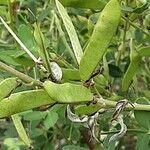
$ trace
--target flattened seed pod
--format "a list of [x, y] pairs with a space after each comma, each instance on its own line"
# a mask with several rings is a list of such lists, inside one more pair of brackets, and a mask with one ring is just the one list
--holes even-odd
[[45, 89], [48, 93], [51, 98], [56, 101], [63, 103], [74, 103], [90, 101], [92, 100], [92, 92], [91, 94], [90, 89], [88, 89], [85, 87], [81, 85], [71, 84], [72, 83], [57, 84], [50, 81], [45, 81], [43, 85]]
[[85, 50], [82, 58], [81, 59], [80, 65], [79, 68], [81, 79], [85, 81], [86, 80], [88, 80], [95, 69], [102, 58], [102, 57], [106, 51], [112, 38], [116, 31], [118, 24], [120, 20], [121, 14], [121, 9], [118, 0], [110, 0], [105, 7], [101, 13], [97, 23], [95, 26], [93, 33]]
[[6, 117], [17, 113], [29, 110], [35, 108], [45, 105], [56, 103], [50, 97], [44, 90], [40, 89], [41, 90], [33, 90], [21, 92], [16, 93], [12, 94], [9, 97], [2, 100], [1, 99], [0, 106], [0, 118]]
[[15, 88], [21, 84], [21, 81], [18, 80], [18, 78], [8, 78], [6, 79], [1, 82], [0, 83], [0, 100], [8, 96], [9, 96], [9, 95]]

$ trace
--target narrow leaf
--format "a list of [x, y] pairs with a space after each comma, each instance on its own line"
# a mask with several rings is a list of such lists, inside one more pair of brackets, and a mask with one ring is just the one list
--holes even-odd
[[81, 58], [83, 54], [81, 46], [76, 32], [72, 22], [70, 18], [67, 13], [67, 12], [61, 3], [57, 0], [56, 1], [56, 6], [61, 17], [66, 29], [70, 39], [74, 53], [76, 58], [78, 62], [79, 65]]

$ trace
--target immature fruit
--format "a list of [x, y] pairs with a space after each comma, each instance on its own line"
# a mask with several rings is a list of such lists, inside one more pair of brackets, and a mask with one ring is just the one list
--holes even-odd
[[72, 83], [57, 84], [50, 81], [45, 81], [43, 85], [45, 89], [48, 93], [51, 98], [56, 101], [64, 103], [76, 103], [80, 102], [91, 101], [92, 99], [92, 92], [91, 94], [90, 89], [88, 89], [85, 87], [81, 85], [71, 84]]
[[13, 94], [7, 98], [1, 100], [0, 105], [0, 118], [6, 117], [14, 114], [28, 110], [39, 107], [45, 105], [49, 104], [53, 104], [54, 102], [50, 97], [44, 90], [40, 89], [41, 90], [32, 90], [28, 91], [20, 92]]
[[18, 78], [8, 78], [6, 79], [1, 82], [0, 83], [0, 100], [8, 96], [10, 95], [8, 94], [12, 94], [11, 93], [15, 88], [21, 84], [21, 81], [18, 80]]
[[16, 129], [19, 135], [19, 136], [25, 144], [29, 147], [31, 147], [31, 142], [28, 136], [27, 135], [26, 131], [25, 130], [21, 121], [21, 119], [18, 114], [13, 115], [11, 116]]
[[83, 81], [88, 80], [95, 69], [102, 58], [102, 57], [106, 51], [112, 38], [116, 31], [119, 21], [120, 21], [121, 11], [120, 4], [119, 6], [118, 0], [110, 0], [105, 7], [101, 13], [96, 25], [95, 26], [93, 33], [86, 48], [80, 63], [79, 69], [81, 78]]
[[144, 57], [150, 56], [150, 46], [146, 46], [148, 47], [143, 47], [136, 51], [131, 52], [130, 59], [130, 63], [128, 68], [123, 78], [122, 83], [122, 91], [127, 91], [133, 79], [133, 78], [135, 75], [139, 67], [139, 64], [143, 56]]
[[70, 80], [75, 80], [73, 81], [77, 80], [81, 80], [80, 79], [79, 71], [75, 69], [70, 69], [62, 68], [63, 76], [63, 78], [65, 81]]

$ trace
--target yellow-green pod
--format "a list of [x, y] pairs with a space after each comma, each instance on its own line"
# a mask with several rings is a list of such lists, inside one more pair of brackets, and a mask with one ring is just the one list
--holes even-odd
[[45, 105], [49, 104], [53, 104], [54, 102], [50, 97], [44, 90], [40, 89], [41, 90], [33, 90], [21, 92], [16, 93], [12, 94], [9, 97], [2, 100], [1, 99], [0, 106], [0, 118], [3, 118], [17, 113], [29, 110], [35, 108]]
[[137, 56], [133, 58], [133, 59], [130, 63], [128, 68], [123, 78], [122, 83], [122, 90], [123, 92], [127, 91], [130, 85], [133, 78], [136, 73], [139, 66], [140, 61], [141, 59], [139, 55], [137, 55]]
[[139, 64], [143, 56], [144, 57], [150, 56], [150, 46], [146, 46], [148, 47], [143, 47], [141, 48], [137, 51], [133, 51], [133, 52], [131, 51], [130, 61], [131, 61], [127, 70], [123, 78], [122, 83], [122, 91], [127, 91], [131, 83], [131, 82], [139, 67]]
[[95, 69], [102, 58], [102, 57], [106, 51], [112, 38], [116, 31], [118, 24], [120, 20], [121, 14], [121, 9], [118, 0], [110, 0], [105, 7], [101, 13], [99, 18], [95, 26], [94, 30], [87, 46], [81, 59], [80, 65], [79, 68], [80, 75], [82, 80], [88, 80]]
[[19, 135], [19, 136], [24, 143], [29, 147], [31, 147], [31, 142], [29, 138], [26, 133], [25, 128], [24, 128], [22, 123], [21, 120], [20, 116], [17, 114], [11, 116], [16, 129]]
[[84, 8], [93, 9], [97, 9], [102, 10], [106, 4], [106, 3], [108, 0], [103, 1], [105, 0], [91, 0], [93, 1], [89, 0], [60, 0], [61, 3], [65, 6], [73, 7], [78, 8]]
[[90, 89], [87, 88], [81, 85], [72, 84], [72, 83], [57, 84], [50, 81], [45, 81], [43, 85], [45, 89], [48, 93], [51, 98], [56, 101], [63, 103], [74, 103], [90, 101], [92, 100], [92, 94], [90, 90]]
[[10, 95], [8, 94], [12, 94], [11, 93], [15, 88], [21, 84], [21, 81], [18, 80], [18, 78], [8, 78], [6, 79], [1, 82], [0, 83], [0, 100], [1, 100], [6, 97]]

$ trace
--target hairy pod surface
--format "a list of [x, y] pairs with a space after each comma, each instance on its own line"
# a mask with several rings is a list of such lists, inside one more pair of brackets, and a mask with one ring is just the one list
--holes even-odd
[[0, 105], [0, 118], [6, 117], [17, 113], [29, 110], [35, 108], [45, 105], [49, 104], [53, 104], [54, 102], [50, 97], [44, 90], [40, 89], [41, 90], [32, 90], [28, 91], [20, 92], [13, 94], [7, 98], [1, 100]]
[[90, 89], [88, 89], [85, 87], [81, 85], [71, 84], [72, 83], [57, 84], [50, 81], [45, 81], [44, 84], [43, 83], [45, 89], [48, 93], [51, 98], [56, 101], [64, 103], [74, 103], [90, 101], [92, 100], [92, 92], [91, 94]]
[[0, 83], [0, 100], [1, 100], [6, 97], [10, 95], [8, 94], [12, 94], [11, 93], [15, 88], [21, 84], [21, 81], [18, 80], [18, 78], [8, 78], [6, 79], [1, 82]]
[[88, 80], [95, 69], [102, 58], [103, 55], [106, 51], [112, 38], [116, 31], [118, 24], [120, 20], [121, 14], [121, 9], [118, 0], [110, 0], [105, 7], [101, 13], [99, 18], [95, 26], [94, 30], [87, 46], [85, 49], [83, 56], [81, 60], [79, 68], [81, 79], [85, 81], [86, 80]]

